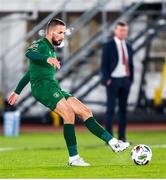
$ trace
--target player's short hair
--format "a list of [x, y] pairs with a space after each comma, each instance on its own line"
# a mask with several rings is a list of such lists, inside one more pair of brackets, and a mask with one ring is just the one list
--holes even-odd
[[65, 22], [60, 19], [56, 18], [54, 18], [50, 20], [47, 24], [47, 30], [52, 27], [53, 27], [57, 25], [61, 25], [66, 26]]
[[124, 26], [122, 27], [127, 26], [129, 25], [127, 23], [123, 21], [119, 21], [118, 23], [117, 21], [116, 27], [119, 26]]

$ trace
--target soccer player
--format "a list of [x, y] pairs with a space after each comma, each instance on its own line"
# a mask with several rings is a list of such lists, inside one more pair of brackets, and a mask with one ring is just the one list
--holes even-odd
[[46, 37], [33, 42], [31, 46], [28, 49], [25, 55], [29, 60], [29, 69], [20, 81], [17, 86], [14, 92], [11, 93], [8, 98], [8, 102], [11, 106], [16, 102], [19, 97], [19, 95], [28, 82], [30, 81], [32, 93], [36, 100], [40, 102], [44, 105], [49, 108], [63, 118], [64, 123], [63, 128], [64, 136], [69, 154], [69, 158], [68, 165], [73, 166], [90, 166], [90, 164], [84, 161], [79, 155], [77, 149], [77, 145], [75, 133], [75, 115], [78, 115], [84, 122], [87, 128], [96, 136], [100, 138], [107, 143], [111, 147], [114, 152], [119, 152], [124, 150], [129, 147], [129, 143], [123, 142], [116, 139], [110, 134], [101, 126], [97, 122], [94, 117], [90, 109], [85, 105], [66, 91], [62, 90], [57, 80], [54, 79], [55, 69], [60, 69], [60, 62], [57, 60], [54, 46], [59, 46], [64, 39], [66, 27], [65, 23], [59, 19], [54, 18], [48, 22], [47, 29]]

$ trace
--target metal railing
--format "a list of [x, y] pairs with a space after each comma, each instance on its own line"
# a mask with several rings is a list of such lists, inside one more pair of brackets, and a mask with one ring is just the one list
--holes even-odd
[[[164, 31], [166, 30], [166, 25], [161, 26], [156, 23], [156, 21], [154, 21], [149, 28], [154, 27], [152, 28], [154, 28], [154, 32], [153, 34], [147, 33], [147, 31], [144, 31], [144, 33], [143, 35], [141, 31], [142, 36], [146, 35], [146, 37], [142, 43], [137, 47], [134, 50], [134, 54], [138, 53], [141, 49], [149, 45], [153, 39], [159, 32]], [[100, 85], [101, 78], [100, 80], [99, 78], [99, 80], [94, 83], [96, 84], [94, 84], [89, 88], [87, 88], [85, 92], [79, 96], [77, 97], [81, 100], [82, 100], [94, 89], [99, 85]], [[148, 28], [146, 29], [146, 30], [148, 30]], [[133, 43], [135, 43], [134, 40]]]
[[101, 10], [106, 6], [109, 1], [110, 0], [98, 0], [96, 4], [95, 2], [95, 5], [91, 8], [86, 11], [78, 18], [69, 26], [69, 28], [73, 28], [72, 32], [71, 30], [71, 35], [72, 35], [82, 27], [88, 22]]
[[[89, 41], [82, 46], [79, 50], [66, 60], [66, 62], [57, 73], [56, 75], [61, 77], [64, 76], [69, 71], [71, 67], [90, 51], [94, 46], [94, 45], [98, 44], [102, 44], [103, 40], [102, 27], [99, 32], [94, 35]], [[143, 2], [141, 1], [133, 5], [118, 17], [113, 23], [109, 24], [107, 28], [108, 29], [107, 33], [108, 32], [107, 36], [109, 36], [111, 34], [114, 27], [118, 21], [123, 20], [131, 16], [134, 12]]]

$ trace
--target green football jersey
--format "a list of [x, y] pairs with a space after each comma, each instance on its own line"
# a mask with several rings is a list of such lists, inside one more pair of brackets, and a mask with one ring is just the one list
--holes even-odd
[[48, 79], [52, 80], [54, 79], [55, 71], [54, 67], [47, 63], [47, 59], [50, 57], [56, 58], [56, 55], [55, 50], [51, 43], [45, 38], [43, 38], [33, 42], [32, 44], [28, 49], [25, 55], [30, 59], [29, 63], [30, 79], [30, 80], [32, 83], [44, 78], [44, 79]]
[[23, 77], [18, 84], [18, 85], [15, 90], [16, 94], [20, 94], [22, 90], [30, 80], [32, 86], [32, 84], [34, 84], [42, 79], [44, 79], [53, 80], [55, 75], [55, 71], [54, 67], [47, 63], [47, 59], [50, 57], [56, 58], [56, 55], [55, 50], [52, 44], [45, 38], [42, 38], [38, 40], [33, 42], [31, 46], [28, 49], [25, 55], [28, 57], [29, 61], [29, 67], [28, 71]]
[[31, 46], [27, 49], [26, 56], [28, 57], [29, 61], [29, 69], [28, 71], [20, 81], [15, 91], [18, 94], [20, 94], [22, 90], [30, 80], [31, 84], [31, 88], [33, 97], [38, 101], [44, 105], [52, 110], [56, 108], [57, 103], [63, 98], [67, 99], [72, 96], [71, 94], [61, 89], [57, 80], [54, 80], [55, 72], [55, 70], [53, 66], [47, 63], [47, 59], [50, 57], [56, 58], [56, 55], [55, 50], [51, 43], [45, 38], [43, 38], [33, 42]]

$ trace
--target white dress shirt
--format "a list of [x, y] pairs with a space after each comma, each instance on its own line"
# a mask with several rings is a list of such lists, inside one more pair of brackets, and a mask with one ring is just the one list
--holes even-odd
[[[118, 62], [115, 68], [111, 74], [111, 77], [119, 78], [122, 77], [126, 77], [127, 75], [125, 65], [123, 64], [122, 57], [122, 46], [123, 44], [123, 47], [125, 54], [126, 59], [128, 60], [128, 54], [125, 40], [121, 40], [116, 37], [114, 37], [115, 42], [117, 47], [118, 57]], [[121, 44], [122, 42], [122, 45]]]

